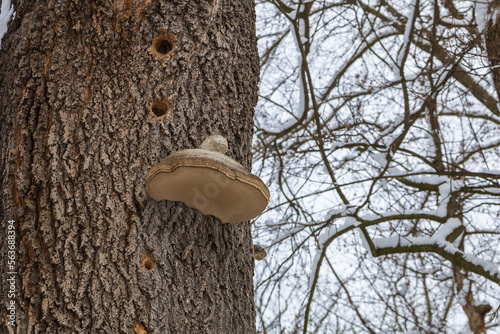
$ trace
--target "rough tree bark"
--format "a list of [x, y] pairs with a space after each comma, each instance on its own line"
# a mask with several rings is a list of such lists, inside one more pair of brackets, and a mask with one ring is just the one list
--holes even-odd
[[[0, 161], [1, 165], [0, 240], [2, 258], [7, 252], [7, 226], [9, 220], [15, 220], [16, 242], [16, 327], [8, 326], [6, 312], [8, 286], [6, 261], [1, 261], [1, 333], [255, 333], [252, 242], [249, 223], [221, 225], [216, 218], [205, 216], [179, 203], [152, 201], [145, 192], [145, 175], [149, 168], [176, 150], [197, 147], [207, 135], [220, 134], [228, 139], [230, 156], [250, 169], [253, 118], [256, 101], [259, 66], [256, 43], [254, 2], [250, 0], [106, 0], [13, 0], [16, 13], [3, 40], [0, 55]], [[159, 117], [154, 114], [163, 111], [168, 113]]]
[[[491, 15], [491, 19], [486, 22], [486, 31], [484, 31], [485, 37], [485, 43], [487, 52], [487, 56], [491, 67], [491, 71], [498, 98], [500, 98], [500, 70], [498, 66], [500, 62], [500, 27], [499, 16], [496, 12], [500, 6], [500, 1], [496, 0], [489, 3], [488, 14]], [[489, 14], [494, 12], [495, 14]]]

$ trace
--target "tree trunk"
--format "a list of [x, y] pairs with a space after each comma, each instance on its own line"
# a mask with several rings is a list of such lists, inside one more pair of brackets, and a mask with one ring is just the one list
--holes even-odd
[[500, 17], [496, 12], [500, 6], [499, 1], [494, 1], [489, 4], [488, 14], [494, 13], [491, 18], [486, 24], [485, 39], [485, 43], [487, 52], [487, 56], [490, 64], [493, 80], [494, 85], [496, 90], [497, 96], [500, 100], [500, 70], [498, 66], [500, 63], [500, 24], [498, 20]]
[[[250, 0], [176, 0], [111, 0], [107, 1], [49, 0], [41, 1], [13, 0], [16, 13], [3, 40], [0, 55], [0, 146], [2, 198], [0, 204], [2, 259], [8, 254], [9, 221], [13, 220], [16, 242], [15, 264], [1, 261], [2, 333], [255, 333], [252, 242], [249, 223], [224, 224], [176, 202], [156, 202], [146, 196], [145, 176], [150, 167], [178, 149], [197, 147], [207, 135], [221, 134], [229, 140], [228, 154], [250, 170], [253, 118], [257, 95], [259, 64], [256, 44], [254, 2]], [[5, 309], [13, 300], [15, 304], [15, 327], [8, 323], [12, 312]], [[16, 297], [8, 297], [13, 286]]]

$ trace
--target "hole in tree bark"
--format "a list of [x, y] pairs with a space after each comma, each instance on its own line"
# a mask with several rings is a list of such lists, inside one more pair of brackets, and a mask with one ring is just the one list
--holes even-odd
[[168, 103], [165, 101], [161, 100], [157, 100], [157, 101], [152, 102], [150, 106], [151, 111], [158, 117], [165, 116], [163, 115], [168, 115], [169, 111], [169, 103]]
[[161, 35], [154, 38], [151, 49], [153, 53], [159, 56], [163, 57], [167, 55], [172, 51], [174, 47], [173, 36], [171, 35]]
[[162, 40], [157, 42], [156, 47], [157, 51], [162, 54], [166, 54], [170, 51], [172, 50], [172, 46], [169, 41], [165, 40]]
[[142, 255], [141, 258], [141, 262], [143, 269], [150, 271], [153, 270], [156, 265], [157, 264], [153, 261], [151, 256], [149, 255]]
[[144, 265], [145, 269], [150, 270], [152, 270], [153, 266], [152, 262], [150, 261], [146, 261]]
[[137, 322], [135, 323], [134, 332], [137, 334], [148, 334], [148, 333], [145, 328], [143, 324]]

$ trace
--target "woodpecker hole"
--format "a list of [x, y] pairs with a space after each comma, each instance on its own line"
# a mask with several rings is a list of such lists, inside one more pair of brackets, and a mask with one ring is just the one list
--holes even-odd
[[159, 56], [163, 57], [167, 55], [172, 51], [174, 47], [173, 36], [171, 35], [161, 35], [154, 38], [151, 49], [153, 53]]
[[143, 269], [150, 271], [153, 270], [156, 265], [157, 264], [153, 261], [151, 256], [149, 255], [142, 255], [141, 262]]
[[134, 332], [137, 334], [148, 334], [148, 333], [145, 328], [143, 324], [137, 322], [135, 323]]
[[157, 42], [155, 46], [157, 51], [162, 54], [166, 54], [172, 50], [172, 46], [170, 42], [166, 40], [161, 40]]
[[150, 106], [151, 111], [158, 117], [160, 117], [168, 114], [169, 112], [169, 108], [170, 104], [166, 101], [162, 100], [159, 100], [152, 102]]

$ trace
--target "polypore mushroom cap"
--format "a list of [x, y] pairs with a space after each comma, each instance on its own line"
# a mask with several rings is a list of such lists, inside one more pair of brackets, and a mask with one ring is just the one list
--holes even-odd
[[[200, 149], [186, 149], [175, 152], [158, 164], [152, 167], [146, 176], [146, 187], [148, 195], [155, 200], [166, 200], [183, 202], [186, 206], [196, 209], [206, 215], [212, 215], [220, 219], [222, 223], [242, 222], [256, 217], [266, 208], [270, 196], [269, 191], [260, 178], [246, 171], [241, 164], [223, 154], [227, 148], [227, 141], [225, 147], [221, 139], [226, 140], [220, 136], [212, 136], [206, 139]], [[215, 149], [219, 152], [209, 150], [204, 148]]]

